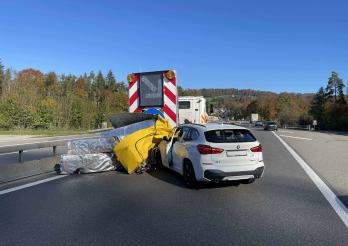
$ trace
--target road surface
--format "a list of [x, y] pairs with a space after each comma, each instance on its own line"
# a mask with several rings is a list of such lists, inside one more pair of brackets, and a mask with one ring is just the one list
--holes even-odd
[[301, 155], [301, 156], [335, 192], [338, 196], [345, 204], [348, 208], [348, 132], [318, 132], [298, 130], [288, 129], [280, 129], [277, 134]]
[[0, 233], [1, 245], [194, 245], [211, 245], [215, 244], [228, 245], [348, 245], [348, 229], [319, 190], [288, 151], [280, 142], [273, 133], [255, 130], [255, 134], [264, 147], [265, 174], [263, 178], [250, 185], [206, 185], [198, 190], [191, 190], [184, 187], [180, 176], [168, 170], [141, 175], [130, 175], [114, 172], [86, 175], [69, 176], [19, 190], [0, 195]]

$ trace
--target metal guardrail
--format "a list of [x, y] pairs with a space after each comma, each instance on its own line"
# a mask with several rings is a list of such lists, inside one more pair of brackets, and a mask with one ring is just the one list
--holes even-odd
[[23, 153], [25, 150], [29, 150], [52, 147], [53, 151], [53, 157], [54, 155], [55, 157], [56, 153], [57, 146], [65, 146], [68, 141], [70, 141], [69, 139], [66, 139], [62, 140], [57, 140], [41, 142], [22, 144], [10, 145], [0, 146], [0, 154], [4, 154], [9, 153], [18, 152], [18, 162], [22, 162], [23, 157]]
[[315, 129], [310, 125], [288, 125], [284, 124], [282, 127], [285, 129], [295, 129], [306, 130], [310, 131]]
[[33, 143], [29, 143], [10, 145], [6, 145], [0, 146], [0, 154], [2, 154], [18, 152], [18, 161], [21, 163], [23, 159], [23, 152], [26, 150], [31, 150], [45, 148], [49, 148], [51, 147], [53, 151], [53, 156], [57, 155], [56, 154], [56, 151], [58, 146], [65, 146], [68, 141], [83, 139], [94, 138], [92, 137], [86, 137], [84, 138], [79, 138], [63, 139], [47, 141], [37, 142]]
[[113, 127], [108, 127], [110, 128], [105, 128], [99, 129], [89, 130], [88, 133], [98, 133], [108, 131], [114, 129]]

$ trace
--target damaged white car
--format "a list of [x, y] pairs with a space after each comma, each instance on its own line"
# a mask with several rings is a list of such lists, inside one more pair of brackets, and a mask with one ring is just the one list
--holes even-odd
[[198, 181], [213, 181], [217, 183], [221, 181], [239, 180], [243, 183], [251, 183], [256, 179], [261, 178], [264, 172], [264, 165], [261, 145], [249, 130], [239, 126], [227, 124], [208, 124], [204, 125], [192, 124], [186, 124], [174, 129], [173, 136], [169, 139], [164, 139], [159, 145], [159, 154], [157, 158], [158, 165], [162, 165], [182, 174], [186, 185], [191, 188], [195, 187]]

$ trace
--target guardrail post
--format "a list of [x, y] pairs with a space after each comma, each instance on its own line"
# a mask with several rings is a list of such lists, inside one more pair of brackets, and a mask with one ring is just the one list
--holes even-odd
[[19, 150], [18, 162], [19, 160], [20, 164], [22, 162], [23, 150]]
[[56, 147], [58, 146], [53, 146], [53, 156], [56, 156]]

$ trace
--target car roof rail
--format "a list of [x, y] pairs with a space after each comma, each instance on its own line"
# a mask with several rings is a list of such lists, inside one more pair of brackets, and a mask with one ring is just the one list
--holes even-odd
[[188, 126], [191, 125], [195, 125], [205, 127], [207, 126], [203, 124], [193, 123], [186, 123], [181, 125], [182, 126], [186, 126], [184, 125]]

